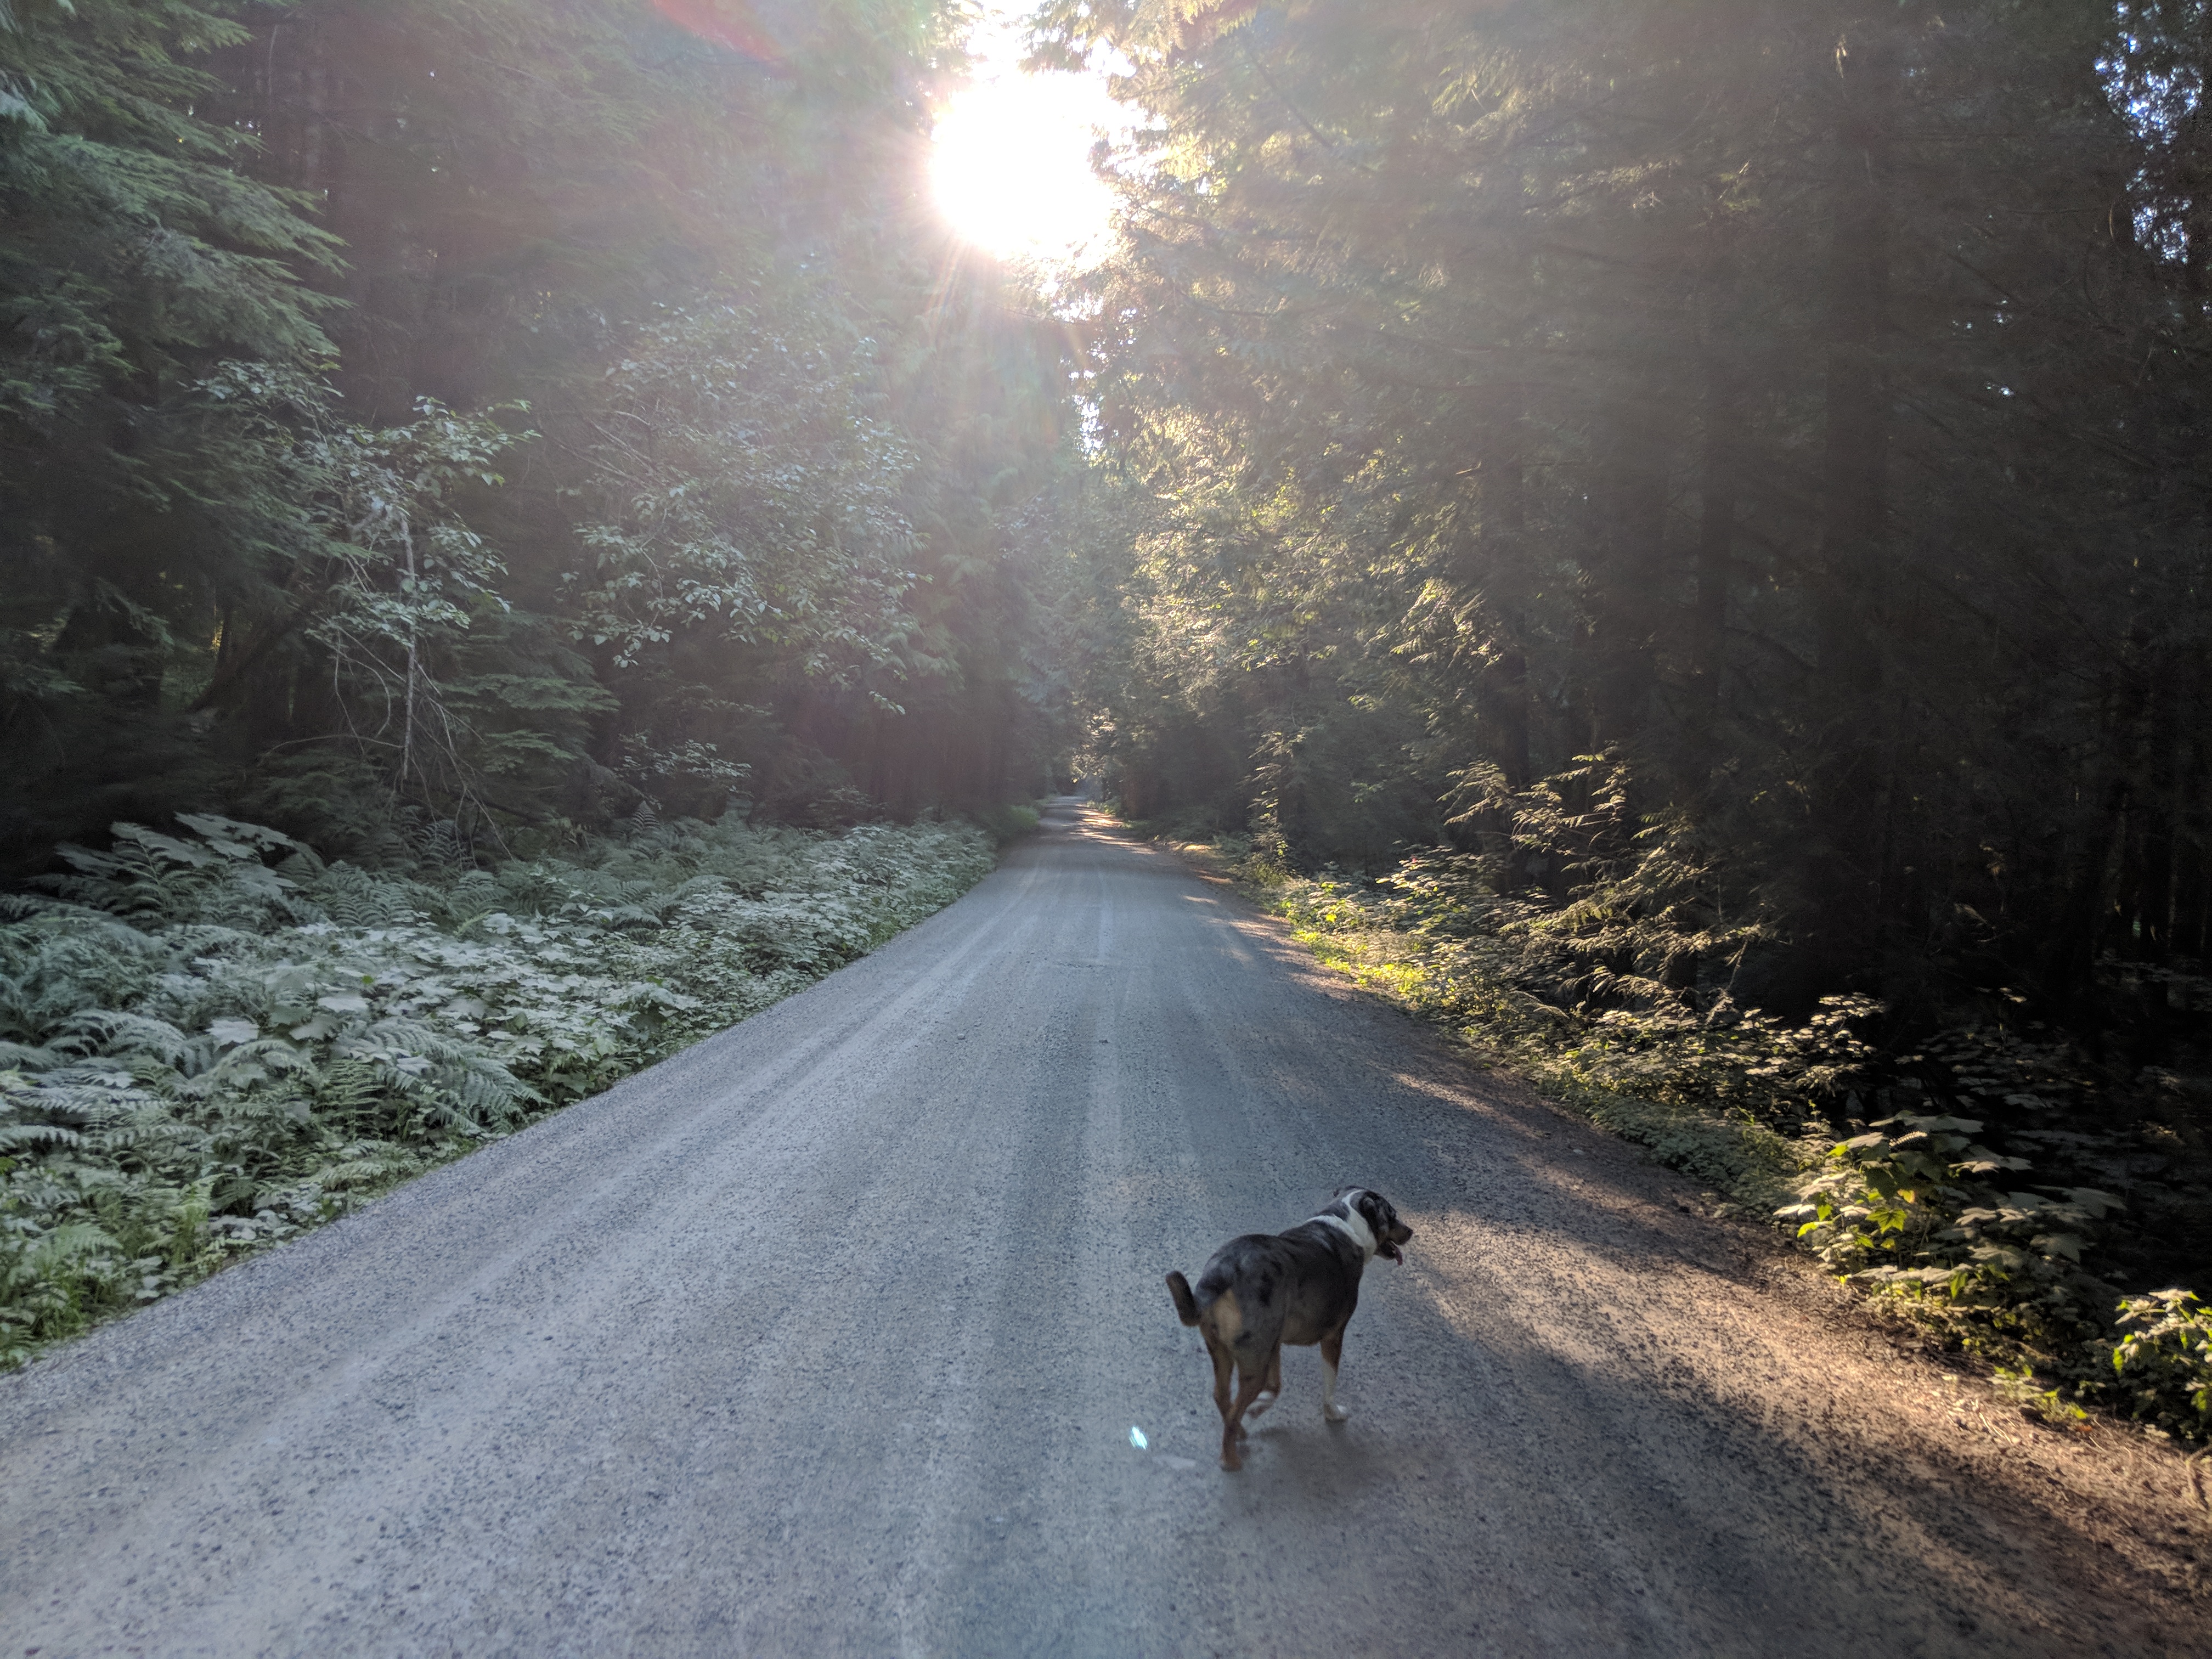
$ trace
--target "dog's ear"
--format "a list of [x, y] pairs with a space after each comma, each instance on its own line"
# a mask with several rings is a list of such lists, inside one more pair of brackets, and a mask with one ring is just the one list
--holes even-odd
[[1390, 1240], [1401, 1243], [1412, 1237], [1412, 1231], [1401, 1222], [1393, 1205], [1379, 1194], [1366, 1190], [1358, 1200], [1360, 1211], [1378, 1240]]

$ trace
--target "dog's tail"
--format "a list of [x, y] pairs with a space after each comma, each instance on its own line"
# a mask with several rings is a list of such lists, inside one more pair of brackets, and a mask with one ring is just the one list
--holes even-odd
[[1196, 1327], [1200, 1322], [1200, 1311], [1188, 1279], [1178, 1271], [1171, 1271], [1166, 1274], [1166, 1283], [1181, 1322], [1187, 1327]]

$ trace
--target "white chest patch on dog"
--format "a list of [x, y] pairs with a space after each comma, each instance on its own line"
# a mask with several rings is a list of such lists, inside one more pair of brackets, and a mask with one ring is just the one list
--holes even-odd
[[1377, 1243], [1370, 1227], [1354, 1203], [1356, 1194], [1340, 1200], [1347, 1212], [1347, 1217], [1327, 1212], [1314, 1218], [1315, 1221], [1334, 1227], [1345, 1233], [1362, 1251], [1364, 1259], [1371, 1259], [1376, 1252]]

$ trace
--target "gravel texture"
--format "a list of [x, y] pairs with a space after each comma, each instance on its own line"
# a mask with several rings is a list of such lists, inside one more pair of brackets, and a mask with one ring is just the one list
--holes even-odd
[[[15, 1654], [907, 1655], [2045, 1654], [2183, 1652], [2203, 1639], [2191, 1559], [2204, 1537], [2161, 1464], [2127, 1490], [2086, 1451], [1942, 1396], [1961, 1385], [1851, 1322], [1760, 1237], [1688, 1212], [1686, 1188], [1624, 1146], [1474, 1073], [1421, 1029], [1319, 971], [1283, 932], [1181, 866], [1064, 805], [970, 896], [849, 969], [668, 1062], [309, 1236], [0, 1379], [0, 1659]], [[1289, 1226], [1346, 1182], [1382, 1190], [1418, 1231], [1404, 1268], [1374, 1263], [1346, 1348], [1343, 1428], [1322, 1424], [1316, 1353], [1290, 1352], [1284, 1401], [1254, 1431], [1245, 1472], [1222, 1474], [1205, 1358], [1160, 1282], [1234, 1233]]]

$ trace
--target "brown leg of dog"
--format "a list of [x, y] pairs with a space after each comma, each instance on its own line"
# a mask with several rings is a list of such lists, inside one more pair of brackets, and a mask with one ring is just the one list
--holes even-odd
[[[1241, 1419], [1261, 1393], [1266, 1381], [1268, 1366], [1264, 1364], [1240, 1372], [1238, 1394], [1230, 1410], [1225, 1413], [1221, 1463], [1224, 1469], [1234, 1472], [1243, 1466], [1237, 1443], [1244, 1435]], [[1270, 1358], [1279, 1360], [1279, 1348]]]
[[1351, 1413], [1335, 1405], [1335, 1394], [1343, 1343], [1343, 1329], [1340, 1328], [1324, 1336], [1320, 1346], [1325, 1369], [1323, 1401], [1324, 1419], [1334, 1424], [1347, 1421]]
[[1218, 1346], [1209, 1344], [1209, 1352], [1214, 1371], [1213, 1397], [1218, 1409], [1226, 1425], [1231, 1419], [1231, 1379], [1234, 1365], [1233, 1354], [1225, 1346]]
[[1267, 1370], [1261, 1391], [1247, 1414], [1248, 1419], [1255, 1419], [1264, 1414], [1279, 1400], [1282, 1387], [1281, 1365], [1281, 1350], [1279, 1345], [1276, 1349]]

